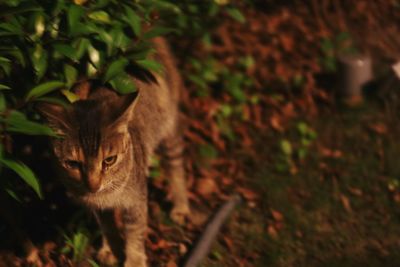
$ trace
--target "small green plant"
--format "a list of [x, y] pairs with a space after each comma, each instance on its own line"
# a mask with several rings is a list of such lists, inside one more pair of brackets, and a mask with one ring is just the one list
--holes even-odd
[[198, 96], [209, 96], [212, 90], [216, 91], [220, 90], [229, 94], [236, 102], [243, 103], [249, 100], [244, 90], [253, 84], [252, 80], [243, 73], [244, 70], [251, 67], [254, 63], [253, 58], [249, 56], [238, 60], [237, 69], [235, 70], [231, 70], [211, 56], [204, 60], [194, 59], [190, 61], [193, 70], [188, 74], [188, 78], [199, 87], [197, 91]]
[[204, 168], [210, 168], [210, 162], [218, 157], [218, 150], [211, 144], [202, 144], [197, 147], [197, 150], [199, 161], [198, 163], [199, 167]]
[[291, 141], [285, 138], [282, 139], [279, 144], [279, 148], [281, 152], [281, 155], [276, 166], [277, 170], [283, 172], [290, 170], [292, 173], [297, 171], [296, 163], [296, 159], [300, 161], [306, 157], [308, 153], [309, 147], [312, 143], [317, 137], [316, 132], [304, 122], [299, 122], [296, 126], [296, 133], [297, 141]]
[[295, 165], [293, 161], [293, 149], [292, 144], [289, 140], [284, 138], [280, 140], [279, 147], [281, 154], [278, 158], [278, 161], [275, 166], [278, 171], [281, 172], [285, 172], [289, 170], [293, 170], [295, 169]]
[[70, 254], [72, 257], [72, 262], [77, 263], [83, 260], [87, 251], [88, 246], [90, 242], [89, 235], [88, 231], [84, 228], [83, 227], [79, 227], [76, 231], [70, 234], [69, 235], [64, 233], [63, 235], [65, 240], [65, 246], [61, 249], [61, 253], [64, 254]]
[[297, 155], [299, 159], [301, 159], [305, 158], [308, 152], [308, 149], [311, 144], [317, 137], [317, 135], [315, 131], [311, 128], [304, 122], [299, 122], [297, 125], [297, 129], [298, 133], [300, 136], [300, 143], [297, 151]]
[[153, 178], [155, 179], [159, 177], [161, 173], [161, 165], [159, 157], [153, 155], [150, 160], [150, 168], [149, 177]]

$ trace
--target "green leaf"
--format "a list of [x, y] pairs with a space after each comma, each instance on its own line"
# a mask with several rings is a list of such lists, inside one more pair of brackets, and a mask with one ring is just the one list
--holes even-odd
[[0, 66], [1, 68], [7, 76], [10, 76], [12, 66], [10, 62], [0, 62]]
[[76, 49], [69, 45], [63, 44], [55, 44], [53, 47], [55, 51], [74, 61], [76, 61]]
[[73, 103], [79, 100], [80, 99], [79, 96], [72, 92], [68, 90], [61, 90], [61, 93], [67, 98], [70, 103]]
[[9, 90], [12, 89], [8, 86], [3, 84], [0, 84], [0, 90]]
[[334, 44], [332, 40], [328, 38], [323, 38], [321, 41], [321, 49], [325, 54], [329, 54], [329, 56], [332, 52], [333, 53], [334, 48]]
[[77, 69], [72, 66], [68, 64], [64, 64], [64, 74], [66, 82], [66, 84], [67, 88], [71, 88], [72, 86], [75, 82], [77, 78], [78, 74], [78, 73]]
[[138, 65], [148, 70], [154, 71], [159, 73], [163, 71], [163, 65], [153, 60], [145, 59], [143, 60], [139, 60], [135, 61]]
[[113, 51], [113, 48], [115, 48], [114, 40], [111, 34], [107, 31], [103, 29], [99, 28], [97, 32], [98, 36], [99, 36], [101, 41], [102, 41], [106, 44], [107, 48], [107, 55], [111, 55]]
[[38, 135], [57, 136], [52, 129], [46, 125], [41, 124], [33, 121], [28, 120], [23, 113], [16, 111], [12, 111], [6, 118], [0, 116], [0, 122], [6, 123], [6, 131], [11, 132], [20, 133], [28, 135]]
[[101, 266], [97, 264], [94, 260], [90, 259], [87, 260], [92, 267], [99, 267]]
[[0, 57], [0, 63], [4, 63], [3, 62], [7, 63], [11, 63], [11, 60], [5, 57]]
[[108, 5], [110, 1], [111, 0], [96, 0], [98, 1], [94, 1], [91, 7], [93, 7], [93, 9], [102, 9]]
[[292, 148], [291, 144], [288, 140], [284, 139], [283, 140], [282, 139], [280, 143], [281, 151], [287, 156], [291, 156], [292, 154]]
[[130, 6], [125, 6], [126, 17], [123, 18], [125, 22], [129, 24], [133, 31], [136, 36], [140, 36], [141, 32], [141, 20], [140, 16], [137, 15], [134, 10], [129, 7]]
[[53, 21], [48, 22], [47, 26], [48, 32], [49, 30], [50, 35], [53, 39], [57, 39], [58, 36], [60, 31], [60, 24], [61, 20], [60, 17], [57, 17], [52, 20]]
[[84, 13], [84, 9], [81, 6], [77, 5], [71, 5], [69, 9], [68, 10], [67, 17], [69, 29], [70, 33], [73, 34], [77, 31], [79, 27], [78, 26], [80, 23], [80, 19]]
[[6, 109], [7, 105], [6, 104], [6, 100], [3, 93], [0, 92], [0, 112], [2, 112]]
[[10, 33], [17, 35], [22, 35], [23, 33], [22, 29], [16, 25], [11, 23], [0, 23], [0, 29], [4, 30]]
[[181, 10], [178, 5], [172, 3], [172, 1], [156, 0], [151, 0], [153, 1], [149, 1], [153, 7], [157, 10], [167, 11], [172, 12], [177, 14], [181, 13]]
[[37, 80], [38, 81], [43, 77], [47, 69], [47, 57], [48, 57], [47, 53], [43, 48], [41, 45], [37, 45], [33, 51], [31, 53], [31, 61], [34, 68], [36, 74]]
[[21, 162], [18, 162], [13, 160], [7, 159], [0, 159], [0, 163], [2, 164], [6, 167], [12, 170], [18, 174], [36, 193], [41, 199], [43, 198], [41, 190], [40, 185], [37, 178], [30, 168]]
[[6, 191], [8, 195], [9, 195], [14, 199], [19, 202], [23, 202], [21, 200], [15, 192], [14, 190], [13, 192], [13, 190], [9, 188], [5, 188], [4, 190]]
[[88, 17], [97, 22], [102, 23], [108, 24], [112, 22], [111, 21], [108, 13], [102, 10], [98, 11], [95, 11], [88, 14]]
[[307, 124], [304, 122], [300, 122], [297, 124], [297, 128], [300, 134], [304, 136], [307, 135], [308, 131], [309, 133], [309, 128]]
[[218, 152], [214, 146], [210, 144], [204, 144], [199, 147], [199, 153], [202, 158], [213, 159], [217, 158], [218, 154]]
[[150, 43], [146, 41], [142, 41], [138, 43], [127, 53], [126, 54], [129, 59], [136, 60], [141, 60], [146, 59], [157, 50], [151, 47]]
[[250, 55], [246, 55], [248, 56], [243, 57], [240, 59], [239, 60], [240, 64], [246, 69], [248, 69], [254, 66], [255, 65], [255, 61], [253, 57]]
[[303, 147], [304, 148], [299, 148], [297, 152], [298, 156], [300, 159], [304, 159], [307, 155], [308, 153], [307, 149]]
[[125, 34], [121, 27], [118, 26], [113, 28], [110, 33], [112, 39], [114, 40], [113, 45], [115, 47], [119, 48], [123, 51], [125, 51], [127, 47], [128, 47], [132, 44], [132, 40]]
[[231, 17], [237, 21], [241, 23], [245, 23], [246, 21], [246, 19], [244, 15], [236, 8], [227, 8], [226, 11], [230, 17]]
[[21, 64], [21, 66], [25, 67], [26, 65], [25, 58], [23, 54], [20, 49], [14, 47], [8, 50], [9, 51], [4, 51], [4, 52], [14, 57], [18, 62], [13, 62], [13, 64], [17, 64], [17, 63]]
[[45, 21], [44, 17], [42, 13], [36, 12], [38, 13], [34, 14], [34, 24], [35, 34], [36, 36], [41, 37], [45, 31]]
[[125, 67], [127, 66], [129, 62], [128, 61], [125, 57], [121, 59], [116, 60], [110, 64], [104, 76], [103, 81], [103, 82], [107, 82], [112, 79], [116, 76], [122, 72], [124, 72]]
[[85, 53], [87, 51], [90, 44], [90, 42], [88, 39], [84, 38], [80, 38], [74, 42], [72, 46], [75, 48], [75, 54], [76, 60], [80, 60]]
[[227, 137], [230, 141], [234, 142], [236, 140], [236, 136], [234, 132], [231, 124], [227, 118], [225, 118], [222, 116], [217, 116], [217, 124], [220, 132]]
[[29, 92], [25, 98], [26, 101], [28, 101], [34, 98], [36, 98], [42, 96], [59, 88], [65, 86], [65, 83], [60, 81], [49, 81], [51, 82], [46, 82], [39, 85], [35, 87]]
[[131, 93], [137, 91], [136, 86], [132, 78], [128, 74], [124, 73], [123, 73], [110, 80], [109, 82], [114, 89], [118, 92], [122, 94], [126, 94]]
[[222, 115], [222, 116], [226, 118], [231, 116], [233, 112], [232, 107], [230, 105], [226, 104], [222, 104], [220, 107], [220, 111]]
[[99, 51], [91, 45], [89, 44], [87, 48], [89, 56], [91, 62], [96, 68], [100, 68], [102, 62], [101, 61], [101, 55]]
[[200, 77], [196, 75], [188, 75], [189, 80], [190, 80], [198, 86], [203, 89], [207, 89], [208, 87], [208, 85], [206, 81]]
[[[41, 11], [42, 9], [41, 7], [37, 5], [38, 4], [32, 1], [25, 1], [22, 3], [19, 2], [21, 1], [12, 1], [16, 4], [10, 5], [8, 6], [10, 7], [4, 7], [4, 5], [0, 11], [0, 17], [5, 16], [10, 16], [14, 14], [24, 13], [30, 11]], [[7, 2], [10, 3], [10, 1]]]
[[95, 66], [95, 65], [90, 62], [87, 63], [86, 73], [89, 78], [95, 77], [97, 73], [98, 72], [96, 67]]

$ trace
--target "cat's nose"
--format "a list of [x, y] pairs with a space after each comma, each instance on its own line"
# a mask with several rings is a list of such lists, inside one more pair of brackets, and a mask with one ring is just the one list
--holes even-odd
[[91, 193], [95, 193], [100, 190], [101, 184], [101, 178], [98, 176], [92, 175], [88, 175], [87, 180], [87, 185], [88, 189]]

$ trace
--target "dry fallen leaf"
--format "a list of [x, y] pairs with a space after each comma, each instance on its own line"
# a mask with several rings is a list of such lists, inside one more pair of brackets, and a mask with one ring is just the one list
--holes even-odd
[[278, 237], [278, 233], [274, 226], [273, 225], [269, 225], [267, 229], [267, 231], [270, 237], [274, 239], [277, 239]]
[[328, 158], [332, 158], [337, 159], [342, 157], [343, 155], [342, 151], [335, 149], [331, 149], [323, 147], [320, 147], [319, 150], [321, 155]]
[[282, 222], [284, 220], [284, 216], [278, 211], [273, 209], [269, 210], [271, 211], [271, 214], [274, 220], [278, 222]]
[[360, 196], [359, 197], [363, 195], [363, 191], [361, 189], [353, 187], [350, 187], [349, 189], [350, 193], [351, 193], [356, 196]]
[[343, 206], [347, 212], [352, 212], [352, 208], [351, 207], [349, 198], [342, 194], [340, 195], [340, 199], [341, 201]]
[[273, 114], [270, 118], [270, 124], [273, 129], [279, 132], [283, 132], [284, 129], [282, 125], [281, 119], [279, 115], [275, 113], [276, 114]]
[[218, 187], [217, 183], [211, 178], [201, 178], [196, 181], [195, 189], [197, 193], [205, 197], [208, 196], [213, 193], [218, 193], [219, 190]]
[[248, 201], [253, 201], [258, 198], [258, 195], [252, 190], [241, 187], [239, 187], [236, 189], [238, 193], [239, 193]]
[[289, 52], [293, 50], [294, 45], [293, 38], [291, 36], [287, 35], [280, 35], [280, 40], [283, 47], [285, 51]]
[[385, 124], [378, 122], [377, 123], [371, 124], [368, 126], [369, 129], [378, 134], [382, 135], [387, 133], [388, 131], [387, 126]]
[[224, 243], [230, 252], [234, 251], [233, 250], [233, 240], [227, 236], [223, 236], [223, 239]]
[[282, 115], [286, 118], [291, 118], [295, 116], [296, 114], [295, 110], [294, 105], [293, 103], [290, 103], [286, 104], [286, 105], [282, 107], [281, 111]]

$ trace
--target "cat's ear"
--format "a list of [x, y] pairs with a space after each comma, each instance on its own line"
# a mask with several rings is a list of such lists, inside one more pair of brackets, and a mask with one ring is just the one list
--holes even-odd
[[134, 111], [140, 96], [139, 91], [126, 95], [122, 96], [114, 103], [113, 102], [112, 108], [113, 112], [112, 113], [111, 125], [110, 126], [115, 129], [119, 129], [121, 127], [126, 127], [133, 117]]
[[67, 108], [62, 105], [55, 104], [51, 103], [43, 103], [36, 104], [35, 108], [44, 118], [48, 123], [51, 128], [59, 135], [65, 135], [67, 130], [71, 128], [70, 127], [68, 121], [68, 115]]

